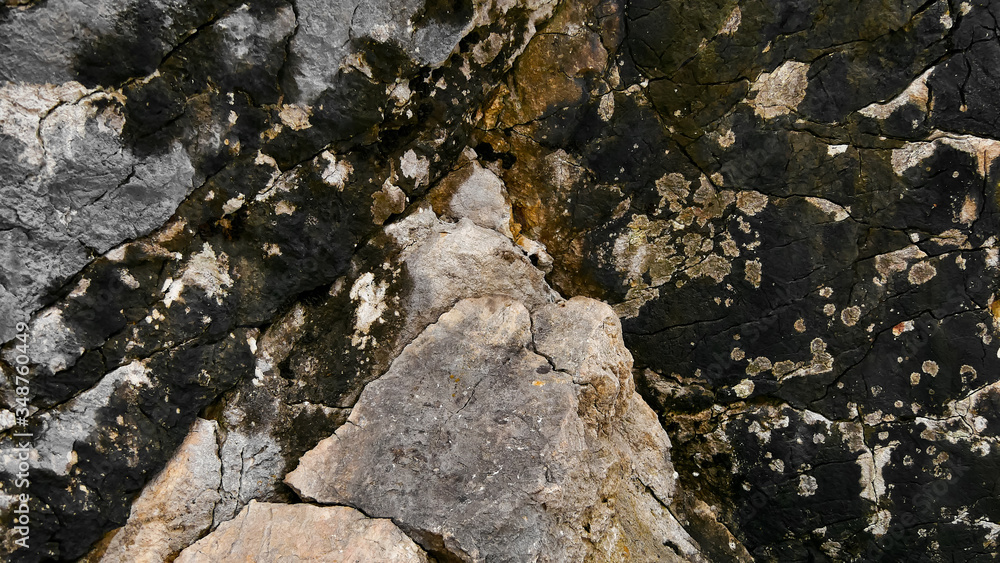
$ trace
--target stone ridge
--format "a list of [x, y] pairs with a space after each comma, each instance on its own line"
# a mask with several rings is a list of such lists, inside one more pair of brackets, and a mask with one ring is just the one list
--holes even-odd
[[305, 455], [285, 480], [302, 498], [324, 504], [347, 504], [375, 517], [390, 518], [438, 559], [471, 561], [606, 561], [625, 556], [645, 561], [700, 561], [697, 547], [668, 510], [674, 486], [668, 439], [651, 410], [633, 390], [630, 355], [622, 342], [619, 321], [609, 306], [585, 297], [539, 307], [532, 315], [521, 302], [505, 297], [481, 297], [460, 301], [406, 347], [383, 376], [366, 386], [345, 425]]

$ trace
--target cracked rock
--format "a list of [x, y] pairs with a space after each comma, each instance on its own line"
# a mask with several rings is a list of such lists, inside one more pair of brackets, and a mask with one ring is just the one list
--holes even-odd
[[631, 387], [631, 357], [622, 344], [618, 320], [607, 305], [584, 298], [539, 307], [532, 316], [523, 303], [503, 296], [464, 299], [421, 334], [395, 360], [387, 373], [366, 388], [345, 425], [307, 454], [285, 481], [303, 497], [324, 504], [348, 504], [372, 516], [391, 518], [432, 555], [466, 561], [556, 561], [605, 560], [624, 550], [642, 560], [684, 561], [697, 560], [697, 547], [667, 509], [674, 487], [668, 441], [653, 413]]

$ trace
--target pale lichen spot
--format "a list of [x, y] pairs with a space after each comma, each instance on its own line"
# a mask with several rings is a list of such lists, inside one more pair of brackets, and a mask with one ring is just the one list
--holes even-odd
[[795, 331], [799, 333], [804, 333], [806, 330], [806, 326], [805, 322], [803, 318], [798, 318], [795, 322], [793, 326]]
[[736, 6], [722, 26], [718, 33], [720, 35], [732, 35], [736, 33], [742, 21], [742, 14], [739, 6]]
[[839, 145], [828, 145], [827, 152], [829, 156], [836, 156], [845, 153], [850, 146], [845, 144], [841, 144]]
[[923, 372], [929, 375], [934, 376], [938, 375], [939, 369], [938, 364], [932, 360], [927, 360], [923, 362], [921, 367]]
[[834, 292], [832, 288], [828, 286], [820, 287], [819, 295], [824, 298], [828, 298], [832, 296]]
[[333, 154], [328, 151], [321, 152], [321, 157], [328, 162], [328, 163], [321, 176], [322, 180], [329, 185], [338, 188], [338, 190], [343, 190], [350, 175], [353, 171], [353, 166], [348, 162], [344, 160], [338, 160]]
[[892, 332], [895, 337], [899, 336], [906, 332], [912, 331], [914, 328], [914, 324], [912, 320], [908, 320], [903, 322], [899, 323], [892, 328]]
[[123, 268], [119, 273], [119, 277], [124, 284], [131, 289], [137, 289], [141, 286], [134, 276], [130, 275], [132, 274]]
[[766, 357], [761, 356], [750, 361], [746, 369], [747, 375], [754, 376], [772, 369], [772, 361]]
[[931, 264], [924, 262], [920, 262], [913, 265], [910, 269], [907, 277], [909, 282], [915, 285], [919, 285], [925, 283], [934, 277], [937, 272], [936, 268]]
[[69, 298], [77, 298], [81, 297], [85, 295], [90, 285], [91, 281], [89, 278], [81, 278], [80, 280], [74, 288], [68, 295]]
[[414, 150], [410, 149], [400, 158], [400, 170], [404, 177], [415, 180], [415, 187], [426, 184], [429, 178], [430, 162], [425, 156], [418, 156]]
[[806, 197], [805, 200], [825, 213], [833, 217], [834, 221], [842, 221], [850, 217], [850, 210], [831, 201], [823, 198], [810, 197]]
[[836, 305], [830, 303], [826, 303], [823, 308], [823, 313], [827, 316], [833, 316], [836, 312]]
[[744, 399], [749, 397], [753, 392], [755, 387], [753, 382], [748, 379], [744, 379], [738, 384], [733, 387], [734, 393], [739, 397]]
[[755, 216], [765, 208], [768, 202], [768, 196], [759, 192], [751, 190], [739, 192], [736, 197], [736, 204], [738, 209], [746, 215]]
[[798, 494], [801, 496], [811, 496], [815, 494], [818, 488], [817, 482], [815, 478], [809, 475], [799, 475]]
[[908, 170], [933, 155], [937, 147], [935, 143], [929, 142], [909, 142], [899, 149], [894, 149], [891, 154], [891, 163], [893, 170], [897, 175], [901, 176]]
[[731, 272], [731, 264], [723, 257], [715, 254], [711, 254], [695, 266], [687, 270], [688, 275], [693, 279], [704, 276], [710, 277], [717, 283], [721, 283], [726, 276]]
[[206, 241], [201, 252], [192, 256], [187, 262], [180, 278], [176, 280], [167, 279], [164, 290], [165, 294], [163, 301], [168, 309], [174, 301], [179, 301], [182, 291], [187, 287], [197, 287], [202, 289], [208, 297], [215, 297], [218, 303], [222, 305], [222, 297], [228, 294], [226, 288], [233, 286], [233, 281], [228, 272], [229, 268], [228, 256], [223, 252], [217, 256], [211, 246]]
[[903, 272], [909, 265], [911, 261], [918, 260], [927, 257], [927, 254], [914, 244], [899, 250], [875, 256], [875, 265], [876, 271], [880, 274], [882, 282], [886, 282], [893, 273]]
[[382, 319], [382, 315], [387, 309], [385, 298], [388, 285], [384, 280], [376, 284], [373, 273], [367, 272], [358, 278], [352, 286], [349, 295], [352, 301], [356, 302], [354, 333], [352, 337], [352, 346], [364, 348], [369, 339], [368, 333], [373, 323]]
[[841, 315], [841, 320], [844, 325], [850, 327], [854, 326], [860, 318], [861, 314], [860, 308], [857, 306], [851, 306], [842, 310]]
[[762, 269], [762, 263], [758, 260], [751, 260], [746, 262], [745, 267], [745, 279], [749, 282], [756, 288], [760, 288]]
[[598, 109], [598, 114], [601, 119], [606, 122], [612, 120], [615, 108], [614, 92], [610, 92], [601, 97]]
[[808, 83], [807, 76], [809, 65], [798, 61], [786, 61], [772, 72], [761, 73], [751, 87], [750, 92], [756, 96], [748, 102], [754, 109], [756, 114], [765, 119], [770, 119], [793, 112], [804, 99]]
[[929, 90], [926, 82], [936, 67], [931, 67], [917, 78], [902, 92], [890, 101], [883, 103], [873, 103], [857, 111], [862, 115], [872, 118], [884, 120], [891, 116], [897, 109], [909, 103], [926, 112], [929, 98]]
[[743, 360], [745, 356], [745, 352], [741, 348], [737, 347], [732, 349], [730, 356], [733, 361], [739, 361]]
[[284, 125], [296, 131], [304, 130], [311, 127], [309, 120], [312, 114], [312, 108], [307, 105], [292, 104], [288, 105], [283, 105], [279, 113], [279, 118]]
[[717, 142], [721, 148], [728, 148], [734, 144], [736, 140], [735, 135], [733, 131], [729, 129], [725, 129], [724, 132], [716, 133], [715, 138]]
[[295, 205], [288, 202], [289, 201], [281, 200], [275, 206], [275, 215], [292, 215], [296, 209]]
[[228, 200], [223, 204], [223, 215], [228, 215], [233, 213], [238, 210], [243, 206], [245, 199], [244, 194], [240, 194], [236, 197]]
[[975, 200], [970, 195], [966, 195], [958, 217], [958, 222], [966, 225], [970, 225], [978, 218], [978, 206]]

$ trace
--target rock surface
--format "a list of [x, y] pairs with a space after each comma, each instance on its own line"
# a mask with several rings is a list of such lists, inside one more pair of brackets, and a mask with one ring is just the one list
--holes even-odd
[[406, 563], [430, 563], [425, 553], [388, 520], [369, 518], [356, 510], [346, 507], [319, 507], [303, 504], [271, 504], [252, 501], [234, 518], [220, 525], [217, 530], [188, 547], [174, 560], [178, 563], [197, 563], [208, 562], [231, 563], [250, 561], [322, 561]]
[[[646, 521], [655, 532], [628, 535], [640, 544], [679, 523], [692, 539], [674, 545], [683, 558], [717, 561], [993, 561], [1000, 555], [997, 493], [1000, 314], [998, 191], [997, 4], [986, 0], [877, 1], [437, 0], [192, 0], [10, 0], [0, 5], [0, 343], [0, 520], [11, 522], [21, 494], [31, 496], [31, 545], [17, 550], [13, 533], [0, 537], [0, 560], [73, 561], [129, 539], [161, 537], [155, 520], [142, 520], [166, 467], [189, 467], [182, 447], [193, 425], [215, 424], [218, 468], [194, 476], [218, 495], [206, 530], [202, 511], [193, 527], [210, 534], [256, 502], [282, 505], [302, 500], [284, 479], [323, 439], [358, 430], [344, 422], [421, 335], [463, 300], [498, 295], [530, 311], [531, 346], [509, 346], [511, 357], [542, 358], [562, 384], [521, 390], [525, 398], [563, 388], [588, 448], [617, 480], [587, 485], [634, 500], [625, 484], [640, 479], [669, 506], [627, 510], [581, 534], [597, 537]], [[607, 316], [573, 298], [586, 297], [611, 305], [635, 365], [630, 379], [610, 367], [618, 356], [567, 337]], [[650, 428], [629, 394], [630, 380], [669, 436], [672, 473], [660, 474], [623, 427]], [[18, 486], [15, 432], [31, 432], [30, 483]], [[402, 394], [398, 403], [358, 407], [410, 413], [427, 424], [429, 408]], [[613, 561], [608, 543], [588, 544], [580, 533], [551, 540]], [[488, 519], [458, 529], [467, 545], [484, 546]], [[590, 516], [565, 503], [565, 528], [579, 531]], [[16, 378], [20, 358], [29, 360], [28, 395]], [[177, 551], [192, 535], [177, 530], [163, 545]], [[432, 511], [461, 502], [442, 491]], [[616, 431], [591, 437], [589, 423]], [[159, 514], [189, 514], [180, 503]], [[469, 350], [494, 346], [487, 334]]]
[[608, 306], [585, 298], [544, 306], [531, 315], [524, 305], [510, 298], [484, 297], [461, 301], [407, 346], [385, 375], [367, 386], [344, 426], [306, 455], [285, 480], [304, 498], [318, 502], [355, 506], [370, 515], [390, 518], [433, 555], [444, 560], [479, 561], [604, 561], [630, 557], [645, 561], [684, 561], [698, 550], [667, 509], [675, 485], [669, 458], [669, 441], [652, 412], [633, 390], [630, 357], [622, 342], [619, 321]]
[[218, 455], [217, 422], [198, 419], [187, 437], [163, 471], [147, 485], [138, 499], [132, 504], [131, 513], [125, 527], [116, 531], [100, 557], [92, 559], [101, 563], [160, 562], [170, 561], [182, 550], [200, 538], [211, 527], [213, 511], [220, 498], [219, 492], [222, 474]]

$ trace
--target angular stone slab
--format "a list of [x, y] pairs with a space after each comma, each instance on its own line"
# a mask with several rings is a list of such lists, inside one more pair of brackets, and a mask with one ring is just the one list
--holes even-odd
[[409, 344], [383, 377], [367, 386], [347, 423], [302, 458], [299, 467], [285, 479], [304, 499], [354, 506], [374, 517], [389, 517], [433, 555], [450, 561], [553, 561], [610, 560], [628, 553], [642, 561], [692, 561], [697, 548], [661, 503], [669, 503], [673, 485], [668, 439], [653, 413], [633, 391], [630, 356], [622, 344], [620, 324], [609, 306], [586, 298], [540, 307], [533, 317], [522, 303], [503, 296], [463, 300]]

